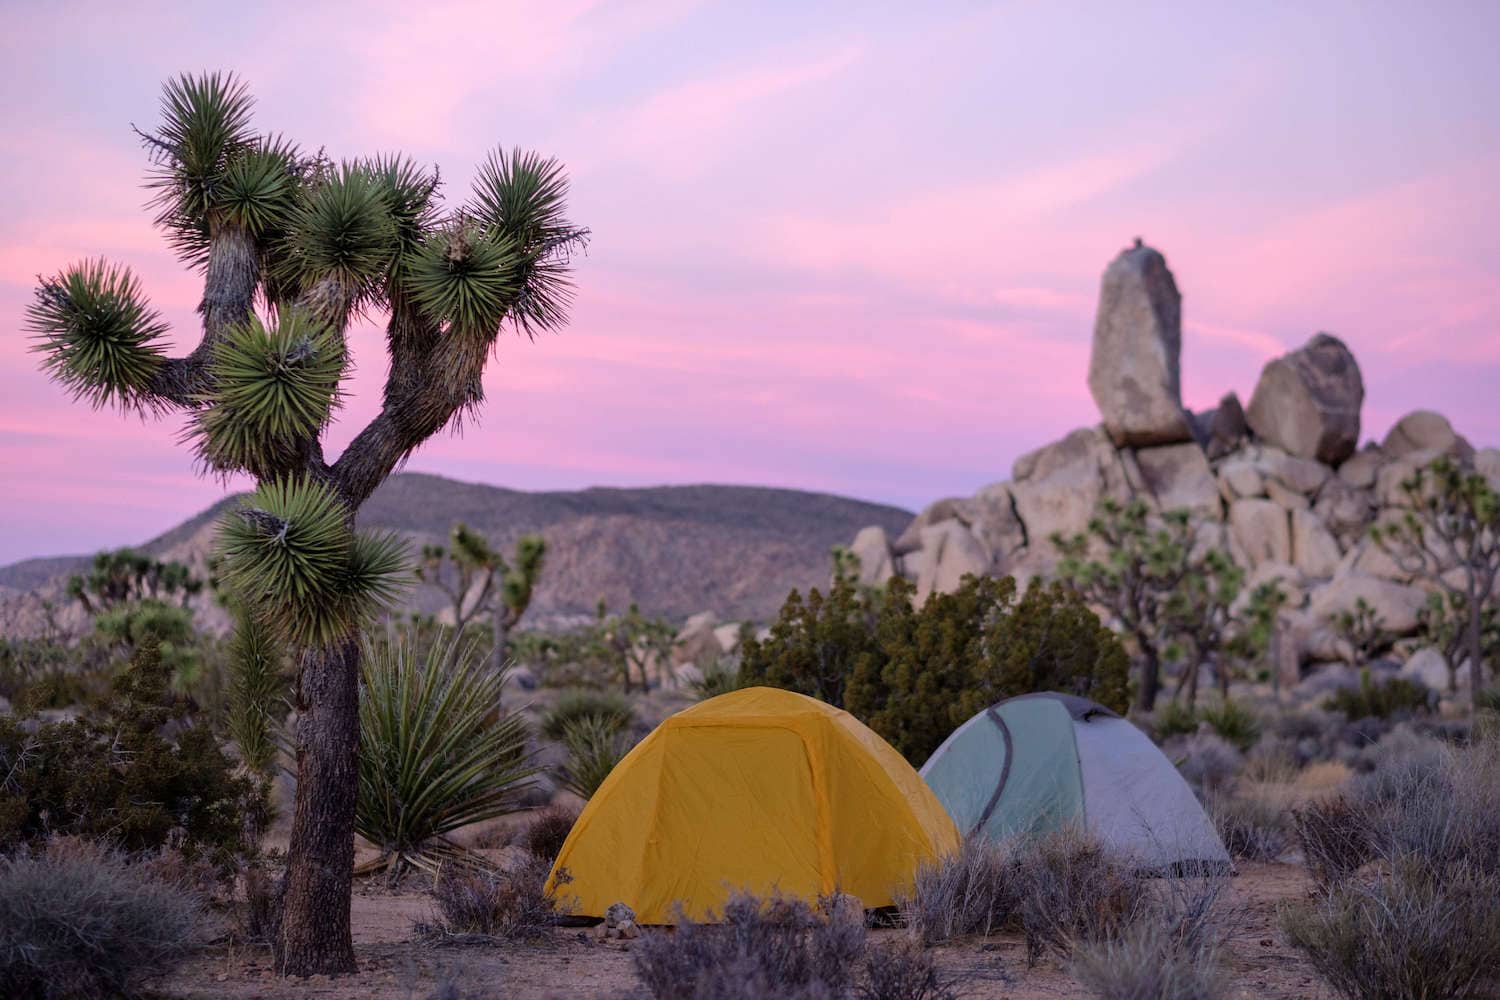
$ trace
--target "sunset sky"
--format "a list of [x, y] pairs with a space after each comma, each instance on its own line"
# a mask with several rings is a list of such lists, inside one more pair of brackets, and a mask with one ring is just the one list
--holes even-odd
[[[145, 156], [129, 126], [153, 126], [161, 80], [183, 71], [233, 69], [257, 95], [256, 125], [337, 157], [398, 149], [441, 167], [450, 200], [462, 199], [475, 164], [498, 143], [556, 155], [570, 167], [574, 219], [594, 231], [570, 327], [531, 343], [509, 336], [490, 370], [483, 423], [425, 446], [410, 468], [523, 489], [722, 481], [818, 489], [914, 507], [1008, 477], [1015, 456], [1098, 418], [1085, 381], [1095, 298], [1103, 266], [1137, 234], [1164, 252], [1184, 294], [1184, 399], [1202, 409], [1233, 388], [1247, 401], [1263, 362], [1324, 329], [1345, 339], [1365, 372], [1364, 438], [1415, 408], [1441, 409], [1475, 444], [1500, 444], [1500, 3], [864, 4], [629, 2], [358, 5], [291, 4], [5, 4], [0, 14], [0, 561], [141, 542], [212, 502], [226, 486], [197, 477], [176, 418], [154, 423], [75, 405], [39, 372], [22, 325], [36, 276], [99, 253], [133, 268], [185, 347], [195, 340], [199, 284], [166, 250], [143, 207]], [[373, 413], [384, 372], [378, 316], [354, 328], [357, 380], [328, 449], [333, 455]]]

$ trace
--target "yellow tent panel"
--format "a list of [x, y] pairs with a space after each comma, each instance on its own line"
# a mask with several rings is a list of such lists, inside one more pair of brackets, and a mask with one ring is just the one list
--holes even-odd
[[669, 717], [621, 761], [588, 803], [563, 846], [554, 869], [566, 868], [574, 880], [558, 891], [581, 915], [601, 916], [611, 903], [626, 902], [643, 924], [673, 923], [678, 902], [691, 918], [719, 910], [731, 890], [746, 889], [761, 895], [774, 890], [811, 900], [835, 890], [854, 894], [868, 907], [891, 905], [894, 893], [910, 884], [918, 864], [957, 848], [958, 833], [943, 807], [911, 766], [880, 737], [845, 712], [800, 694], [769, 688], [748, 688], [711, 699]]

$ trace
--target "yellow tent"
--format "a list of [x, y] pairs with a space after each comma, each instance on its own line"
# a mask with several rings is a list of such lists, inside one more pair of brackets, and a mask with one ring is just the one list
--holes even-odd
[[623, 759], [589, 801], [561, 849], [553, 872], [565, 867], [574, 880], [558, 891], [563, 900], [573, 896], [576, 914], [600, 917], [611, 903], [626, 902], [644, 924], [672, 923], [678, 902], [688, 916], [700, 918], [720, 908], [731, 890], [779, 891], [810, 900], [837, 890], [858, 896], [867, 908], [892, 904], [894, 892], [910, 884], [918, 864], [958, 847], [958, 834], [946, 811], [912, 767], [880, 737], [847, 713], [800, 694], [769, 688], [750, 688], [712, 698], [667, 719]]

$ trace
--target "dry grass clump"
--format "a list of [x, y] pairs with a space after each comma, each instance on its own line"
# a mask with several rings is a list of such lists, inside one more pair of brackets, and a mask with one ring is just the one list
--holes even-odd
[[549, 862], [555, 860], [579, 815], [578, 811], [564, 806], [552, 806], [540, 812], [521, 832], [517, 840], [518, 844], [533, 855]]
[[1371, 813], [1364, 803], [1339, 795], [1329, 798], [1317, 800], [1292, 811], [1293, 830], [1309, 870], [1320, 886], [1325, 887], [1341, 883], [1375, 856]]
[[[528, 857], [511, 869], [499, 872], [456, 868], [444, 870], [436, 881], [432, 893], [436, 907], [433, 922], [418, 925], [417, 930], [425, 936], [439, 941], [465, 943], [478, 942], [536, 940], [546, 937], [570, 908], [569, 901], [546, 889], [551, 863], [537, 857]], [[566, 871], [560, 870], [557, 877], [557, 886], [564, 886], [571, 880]]]
[[1225, 846], [1232, 857], [1254, 861], [1275, 861], [1290, 848], [1291, 839], [1286, 810], [1266, 796], [1253, 789], [1238, 789], [1234, 792], [1211, 796], [1207, 804], [1208, 811]]
[[1465, 864], [1438, 873], [1411, 859], [1398, 863], [1391, 872], [1364, 883], [1348, 882], [1325, 892], [1316, 901], [1286, 909], [1281, 924], [1290, 942], [1303, 951], [1336, 991], [1352, 1000], [1419, 1000], [1478, 996], [1500, 968], [1500, 877]]
[[1221, 737], [1213, 733], [1197, 733], [1172, 739], [1163, 746], [1163, 752], [1174, 762], [1185, 779], [1202, 798], [1227, 788], [1240, 773], [1244, 765], [1244, 757], [1237, 749]]
[[674, 930], [649, 931], [636, 941], [631, 950], [636, 973], [649, 995], [660, 999], [690, 997], [717, 1000], [749, 1000], [773, 996], [781, 1000], [827, 1000], [845, 995], [853, 983], [866, 943], [864, 921], [847, 907], [829, 906], [824, 918], [800, 900], [779, 896], [763, 899], [742, 892], [729, 897], [717, 922], [699, 923], [681, 916]]
[[200, 897], [154, 876], [143, 866], [129, 864], [124, 856], [80, 841], [54, 842], [43, 852], [21, 852], [0, 860], [0, 995], [44, 999], [135, 995], [143, 978], [164, 974], [201, 944], [205, 914]]
[[1144, 911], [1149, 899], [1148, 888], [1124, 863], [1106, 851], [1096, 838], [1070, 827], [1032, 841], [1016, 853], [1013, 875], [1018, 901], [1017, 910], [1026, 939], [1029, 964], [1050, 951], [1066, 958], [1076, 942], [1095, 942], [1117, 936], [1126, 924]]
[[870, 948], [866, 956], [864, 977], [856, 989], [856, 995], [863, 1000], [957, 1000], [961, 995], [956, 978], [942, 972], [938, 967], [933, 955], [912, 940], [900, 940], [883, 946]]
[[923, 945], [930, 945], [969, 935], [986, 935], [1001, 930], [1014, 916], [1017, 908], [1019, 886], [1009, 848], [977, 838], [965, 840], [958, 852], [934, 862], [923, 863], [918, 869], [911, 890], [897, 900], [903, 921]]
[[1117, 938], [1083, 944], [1075, 949], [1071, 971], [1083, 986], [1102, 1000], [1216, 1000], [1230, 995], [1230, 978], [1222, 962], [1220, 945], [1216, 942], [1184, 941], [1163, 924], [1149, 920], [1139, 920], [1129, 924]]
[[[1335, 862], [1320, 859], [1336, 878], [1323, 877], [1320, 895], [1311, 902], [1286, 908], [1282, 915], [1283, 928], [1292, 944], [1304, 951], [1337, 991], [1352, 998], [1420, 998], [1477, 996], [1497, 985], [1500, 956], [1500, 792], [1500, 743], [1486, 740], [1466, 750], [1444, 749], [1440, 754], [1386, 762], [1375, 771], [1354, 781], [1350, 800], [1324, 811], [1324, 825], [1340, 832], [1323, 838], [1334, 845]], [[1367, 875], [1354, 875], [1349, 845], [1354, 842], [1371, 865]]]

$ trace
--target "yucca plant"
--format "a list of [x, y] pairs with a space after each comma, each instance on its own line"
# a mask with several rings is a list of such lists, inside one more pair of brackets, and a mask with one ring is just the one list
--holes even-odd
[[558, 776], [563, 787], [585, 800], [590, 798], [623, 758], [630, 748], [621, 732], [606, 718], [586, 715], [574, 719], [565, 725], [561, 738], [567, 751], [567, 761]]
[[380, 857], [355, 869], [359, 873], [384, 869], [396, 877], [411, 867], [436, 875], [442, 864], [473, 861], [473, 855], [448, 837], [459, 828], [514, 812], [537, 770], [527, 749], [529, 733], [523, 717], [499, 709], [504, 676], [485, 668], [478, 644], [444, 636], [419, 654], [404, 636], [396, 644], [366, 645], [360, 698], [361, 751], [355, 828], [359, 834], [380, 848]]
[[[26, 320], [44, 371], [82, 402], [148, 416], [174, 411], [188, 413], [188, 437], [206, 472], [254, 476], [259, 488], [222, 520], [219, 555], [222, 578], [250, 621], [297, 661], [295, 750], [299, 776], [275, 965], [284, 975], [345, 974], [355, 969], [349, 918], [356, 791], [360, 631], [411, 574], [397, 541], [354, 531], [356, 511], [388, 475], [429, 437], [473, 415], [483, 400], [483, 370], [505, 324], [528, 336], [563, 326], [571, 295], [570, 256], [588, 234], [565, 218], [567, 183], [560, 164], [530, 153], [497, 151], [484, 161], [467, 204], [441, 204], [437, 172], [398, 154], [336, 162], [253, 127], [249, 89], [231, 75], [215, 73], [174, 79], [164, 86], [160, 124], [142, 136], [150, 156], [155, 221], [186, 267], [202, 274], [201, 339], [185, 356], [168, 357], [169, 329], [126, 266], [87, 260], [41, 281]], [[380, 411], [330, 463], [321, 441], [349, 372], [346, 331], [352, 317], [386, 315], [387, 372]]]

